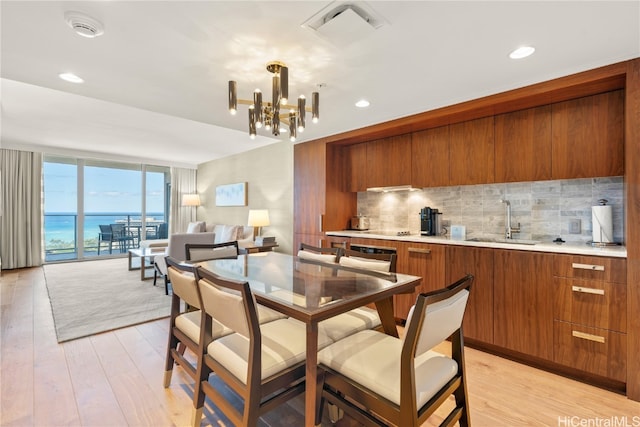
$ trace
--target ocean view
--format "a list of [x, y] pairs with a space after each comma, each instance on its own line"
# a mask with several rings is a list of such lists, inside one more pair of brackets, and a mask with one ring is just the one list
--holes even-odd
[[[65, 247], [73, 247], [76, 234], [76, 229], [77, 213], [45, 213], [44, 224], [44, 233], [45, 247], [49, 248], [51, 246], [61, 247], [61, 243], [70, 244]], [[140, 213], [85, 213], [84, 240], [86, 242], [93, 240], [97, 242], [99, 231], [100, 233], [99, 225], [130, 221], [139, 223], [141, 219]], [[147, 221], [164, 222], [164, 213], [149, 213], [147, 216]]]

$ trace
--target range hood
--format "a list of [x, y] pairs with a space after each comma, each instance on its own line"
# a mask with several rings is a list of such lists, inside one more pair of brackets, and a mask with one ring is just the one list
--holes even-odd
[[389, 192], [410, 191], [420, 191], [420, 189], [419, 188], [415, 188], [410, 185], [399, 185], [399, 186], [377, 187], [370, 187], [366, 189], [366, 191], [371, 192]]

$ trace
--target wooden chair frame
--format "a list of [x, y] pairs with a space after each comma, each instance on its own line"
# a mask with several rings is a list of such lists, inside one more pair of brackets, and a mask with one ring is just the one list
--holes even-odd
[[[221, 364], [206, 354], [207, 343], [211, 342], [211, 324], [212, 316], [203, 309], [201, 324], [206, 325], [201, 329], [200, 344], [198, 351], [198, 365], [196, 386], [194, 396], [194, 411], [192, 425], [200, 426], [205, 398], [207, 395], [219, 409], [237, 426], [256, 426], [260, 416], [305, 391], [305, 362], [299, 363], [263, 380], [261, 378], [261, 370], [262, 340], [256, 304], [251, 292], [248, 282], [240, 282], [221, 278], [201, 268], [196, 268], [196, 276], [200, 286], [212, 286], [236, 292], [242, 297], [250, 334], [247, 380], [245, 385]], [[220, 379], [238, 394], [244, 401], [244, 409], [242, 413], [235, 409], [225, 396], [209, 383], [209, 374], [216, 372]]]
[[336, 256], [336, 262], [339, 257], [342, 250], [342, 248], [326, 247], [317, 247], [309, 244], [301, 243], [299, 250], [305, 250], [322, 254], [332, 254]]
[[[452, 357], [458, 364], [458, 373], [421, 408], [416, 406], [414, 360], [419, 336], [422, 329], [426, 310], [429, 305], [449, 298], [461, 291], [470, 289], [473, 279], [473, 275], [467, 275], [444, 289], [418, 295], [413, 315], [405, 330], [406, 334], [401, 355], [401, 376], [400, 405], [394, 403], [322, 364], [319, 368], [319, 380], [323, 385], [322, 399], [339, 407], [357, 421], [366, 426], [386, 426], [390, 424], [398, 426], [420, 426], [453, 394], [456, 405], [441, 424], [441, 426], [452, 426], [458, 421], [461, 427], [470, 426], [465, 370], [463, 332], [462, 325], [450, 336], [452, 347]], [[322, 412], [322, 404], [320, 404], [315, 423], [320, 423]]]
[[183, 264], [170, 257], [166, 257], [168, 275], [173, 269], [179, 272], [186, 272], [194, 274], [194, 287], [197, 297], [197, 307], [194, 301], [183, 300], [181, 296], [173, 292], [172, 295], [170, 320], [169, 335], [165, 365], [164, 388], [168, 387], [170, 384], [174, 363], [179, 364], [192, 379], [196, 380], [197, 369], [191, 362], [184, 357], [185, 347], [190, 349], [194, 354], [197, 354], [199, 345], [185, 334], [183, 331], [176, 327], [176, 318], [183, 313], [181, 309], [181, 301], [185, 301], [187, 311], [191, 309], [199, 309], [202, 305], [201, 297], [197, 285], [194, 267]]

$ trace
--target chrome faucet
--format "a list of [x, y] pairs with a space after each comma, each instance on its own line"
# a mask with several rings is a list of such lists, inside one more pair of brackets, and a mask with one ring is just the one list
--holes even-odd
[[505, 216], [506, 220], [505, 231], [505, 239], [512, 239], [512, 233], [520, 233], [520, 222], [517, 227], [511, 227], [511, 203], [507, 200], [501, 199], [500, 202], [505, 204]]

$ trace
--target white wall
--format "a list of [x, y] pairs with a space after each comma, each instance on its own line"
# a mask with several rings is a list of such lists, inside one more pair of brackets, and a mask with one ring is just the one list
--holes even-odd
[[[293, 144], [287, 141], [282, 141], [260, 148], [222, 159], [212, 161], [198, 165], [197, 174], [197, 190], [201, 198], [202, 205], [197, 210], [197, 219], [213, 224], [230, 224], [247, 225], [248, 209], [268, 209], [271, 225], [263, 228], [262, 234], [266, 236], [275, 236], [279, 246], [278, 251], [292, 254], [293, 220]], [[247, 181], [248, 205], [240, 207], [219, 207], [215, 205], [215, 186]]]

